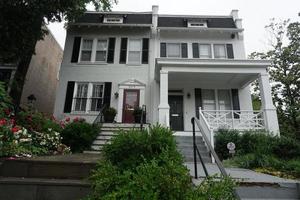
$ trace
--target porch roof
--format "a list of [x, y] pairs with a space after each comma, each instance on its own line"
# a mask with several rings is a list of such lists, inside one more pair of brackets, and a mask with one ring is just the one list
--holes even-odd
[[170, 80], [184, 81], [195, 81], [200, 79], [203, 81], [215, 81], [222, 82], [228, 84], [228, 83], [237, 84], [241, 87], [247, 86], [247, 85], [255, 80], [258, 76], [258, 74], [267, 74], [266, 69], [272, 62], [268, 60], [232, 59], [201, 59], [163, 58], [156, 58], [155, 75], [155, 80], [160, 81], [160, 72], [161, 70], [169, 73], [170, 77], [169, 76]]

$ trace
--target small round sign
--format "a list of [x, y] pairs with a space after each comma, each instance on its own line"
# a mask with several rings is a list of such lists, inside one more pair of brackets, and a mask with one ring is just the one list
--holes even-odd
[[234, 143], [233, 142], [229, 142], [227, 145], [227, 149], [231, 151], [235, 150], [236, 147]]

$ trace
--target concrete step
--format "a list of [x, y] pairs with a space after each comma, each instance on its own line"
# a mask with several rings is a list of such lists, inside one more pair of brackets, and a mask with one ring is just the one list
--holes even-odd
[[104, 145], [91, 145], [91, 150], [93, 151], [97, 151], [101, 152], [102, 149]]
[[91, 191], [90, 185], [87, 181], [81, 180], [73, 180], [69, 179], [65, 180], [61, 179], [48, 179], [32, 178], [0, 177], [0, 194], [0, 199], [11, 200], [31, 200], [35, 199], [44, 200], [78, 200], [83, 198], [87, 196]]
[[103, 135], [99, 134], [96, 138], [96, 140], [109, 140], [114, 136], [112, 135]]
[[92, 169], [94, 169], [96, 165], [96, 162], [78, 161], [74, 161], [70, 162], [66, 161], [53, 161], [25, 159], [21, 159], [17, 160], [5, 160], [1, 166], [0, 171], [0, 177], [13, 177], [36, 178], [43, 178], [66, 179], [83, 179], [88, 177]]
[[94, 140], [92, 144], [93, 145], [105, 145], [106, 143], [110, 143], [110, 140]]

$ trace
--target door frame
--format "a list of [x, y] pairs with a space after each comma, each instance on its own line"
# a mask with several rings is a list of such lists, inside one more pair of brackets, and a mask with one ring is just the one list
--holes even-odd
[[137, 92], [137, 96], [138, 106], [140, 106], [140, 90], [138, 89], [124, 89], [123, 101], [122, 110], [122, 123], [126, 123], [124, 121], [125, 115], [125, 111], [124, 113], [125, 108], [126, 92], [129, 91], [135, 91]]
[[[185, 102], [184, 96], [185, 98], [184, 93], [180, 94], [182, 93], [169, 93], [168, 96], [168, 100], [170, 96], [181, 96], [182, 98], [182, 129], [184, 130], [177, 130], [180, 131], [184, 131], [185, 129], [185, 122], [184, 124], [185, 120], [185, 114], [184, 116], [185, 110], [185, 106], [184, 102]], [[169, 117], [171, 122], [171, 116], [170, 116]], [[170, 127], [171, 129], [171, 124]], [[171, 108], [170, 109], [171, 111]], [[170, 114], [171, 115], [171, 112]]]

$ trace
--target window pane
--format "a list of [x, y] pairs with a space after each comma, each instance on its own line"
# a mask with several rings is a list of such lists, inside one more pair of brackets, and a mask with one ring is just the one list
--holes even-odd
[[93, 41], [92, 39], [85, 39], [84, 38], [83, 43], [82, 49], [87, 50], [91, 50], [92, 49]]
[[132, 63], [139, 64], [141, 61], [141, 55], [140, 57], [141, 53], [142, 52], [129, 52], [128, 59], [128, 63]]
[[101, 50], [106, 51], [107, 49], [107, 41], [105, 40], [98, 40], [97, 45], [97, 50]]
[[207, 44], [200, 44], [199, 46], [199, 50], [200, 58], [211, 58], [211, 45]]
[[217, 58], [226, 58], [226, 52], [225, 45], [214, 45], [214, 57]]
[[230, 110], [232, 109], [231, 104], [230, 91], [228, 90], [218, 90], [218, 98], [219, 110]]
[[102, 85], [96, 84], [93, 85], [93, 90], [92, 97], [101, 97], [102, 99], [103, 93], [103, 85], [101, 84]]
[[129, 40], [129, 51], [141, 51], [141, 40]]
[[102, 103], [102, 99], [92, 99], [91, 104], [91, 111], [100, 111]]
[[96, 54], [96, 61], [106, 61], [106, 51], [97, 51]]
[[203, 89], [202, 91], [203, 107], [204, 110], [216, 110], [215, 94], [214, 90], [207, 89]]
[[91, 59], [92, 51], [82, 51], [81, 54], [81, 61], [91, 61]]
[[75, 111], [85, 111], [86, 109], [86, 105], [87, 99], [83, 98], [77, 98], [76, 100], [75, 107]]
[[87, 96], [88, 88], [88, 84], [86, 83], [81, 83], [83, 84], [78, 84], [77, 89], [77, 93], [76, 97], [82, 97], [86, 98]]
[[180, 44], [167, 44], [167, 57], [180, 57]]

